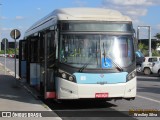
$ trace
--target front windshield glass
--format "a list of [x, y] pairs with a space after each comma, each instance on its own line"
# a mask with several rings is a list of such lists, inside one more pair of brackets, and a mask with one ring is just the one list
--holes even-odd
[[120, 66], [122, 67], [126, 67], [132, 64], [135, 59], [134, 58], [133, 40], [131, 36], [123, 36], [103, 35], [85, 35], [81, 34], [79, 35], [65, 34], [61, 36], [60, 49], [60, 61], [71, 66], [80, 68], [84, 66], [87, 66], [84, 68], [94, 68], [92, 69], [98, 68], [111, 69], [115, 68], [115, 63]]

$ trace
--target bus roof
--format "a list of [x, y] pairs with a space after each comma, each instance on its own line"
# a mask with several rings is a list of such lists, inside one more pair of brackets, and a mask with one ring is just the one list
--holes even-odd
[[100, 21], [98, 20], [111, 21], [130, 21], [132, 20], [128, 17], [123, 15], [118, 11], [109, 9], [101, 8], [65, 8], [63, 9], [58, 9], [53, 12], [54, 13], [56, 14], [59, 20], [96, 20]]
[[61, 9], [57, 9], [52, 12], [48, 15], [40, 20], [34, 24], [25, 32], [25, 36], [27, 36], [34, 33], [35, 32], [39, 30], [41, 30], [51, 26], [57, 23], [57, 20], [83, 20], [100, 21], [131, 21], [131, 19], [127, 16], [123, 15], [118, 11], [110, 9], [100, 8], [63, 8]]

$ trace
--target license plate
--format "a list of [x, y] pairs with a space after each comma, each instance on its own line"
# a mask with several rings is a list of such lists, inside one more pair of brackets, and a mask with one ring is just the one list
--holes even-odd
[[95, 96], [95, 98], [108, 98], [108, 93], [96, 93]]

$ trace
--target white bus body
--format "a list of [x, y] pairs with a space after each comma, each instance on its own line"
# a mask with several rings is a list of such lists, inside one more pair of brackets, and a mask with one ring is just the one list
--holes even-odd
[[[52, 31], [53, 33], [56, 48], [54, 49], [56, 62], [54, 63], [53, 68], [47, 67], [48, 62], [48, 55], [44, 56], [44, 62], [41, 68], [41, 63], [34, 62], [27, 62], [30, 66], [29, 70], [35, 66], [36, 71], [35, 75], [39, 85], [40, 81], [44, 89], [44, 93], [46, 98], [62, 99], [103, 99], [107, 100], [112, 99], [134, 99], [136, 95], [136, 73], [134, 49], [134, 41], [133, 37], [134, 33], [129, 27], [132, 27], [132, 23], [131, 19], [127, 16], [122, 15], [120, 12], [113, 10], [109, 9], [97, 8], [65, 8], [63, 9], [58, 9], [54, 11], [44, 18], [37, 22], [26, 31], [25, 36], [25, 41], [29, 41], [30, 45], [37, 45], [33, 43], [34, 39], [39, 44], [47, 44], [46, 40], [47, 36], [49, 41], [50, 39], [48, 36], [53, 34], [46, 35], [47, 31]], [[96, 53], [87, 58], [83, 57], [81, 48], [76, 46], [81, 43], [76, 43], [83, 39], [83, 36], [87, 36], [90, 40], [95, 39], [93, 42], [96, 50]], [[50, 90], [45, 86], [49, 81], [54, 81], [54, 89]], [[76, 57], [75, 52], [72, 56], [68, 54], [74, 44], [76, 47], [72, 52], [76, 51], [78, 55]], [[48, 54], [47, 51], [47, 46], [44, 45], [44, 53]], [[111, 52], [111, 56], [109, 58], [107, 55], [109, 50]], [[83, 27], [83, 23], [90, 26], [85, 29], [85, 25]], [[116, 59], [112, 58], [112, 56], [116, 56], [116, 55], [120, 58]], [[45, 39], [42, 43], [39, 43], [40, 39]], [[110, 49], [106, 47], [109, 43]], [[115, 50], [117, 45], [118, 47], [117, 51], [113, 51]], [[32, 75], [30, 75], [30, 79], [32, 82]], [[110, 23], [113, 24], [113, 28], [111, 27]], [[91, 58], [91, 62], [92, 61], [90, 66], [89, 62]], [[31, 52], [33, 48], [29, 48]], [[63, 54], [67, 52], [67, 56]], [[110, 65], [106, 67], [106, 63]], [[99, 25], [95, 28], [94, 25]], [[34, 36], [38, 36], [35, 39]], [[65, 61], [61, 60], [65, 58]], [[38, 71], [41, 74], [37, 74]], [[79, 27], [75, 26], [78, 24]], [[45, 71], [50, 71], [48, 73]], [[120, 23], [120, 27], [118, 27]], [[78, 53], [77, 51], [81, 51]], [[73, 79], [75, 80], [73, 83]], [[38, 51], [39, 49], [35, 50]]]

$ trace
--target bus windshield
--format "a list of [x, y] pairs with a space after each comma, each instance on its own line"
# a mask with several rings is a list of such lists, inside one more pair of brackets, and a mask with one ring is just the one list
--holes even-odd
[[133, 40], [132, 36], [126, 35], [122, 35], [118, 36], [114, 35], [89, 35], [79, 34], [75, 35], [71, 34], [65, 34], [61, 36], [60, 47], [60, 61], [71, 66], [81, 68], [85, 65], [85, 68], [95, 69], [99, 68], [110, 69], [114, 69], [117, 65], [121, 67], [127, 67], [133, 63], [135, 61], [133, 44]]

